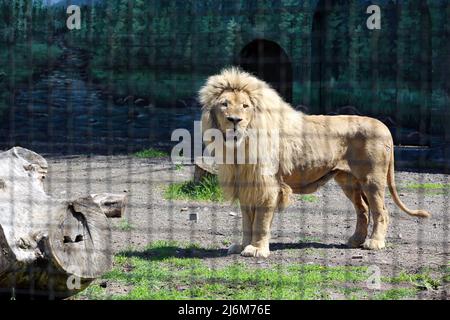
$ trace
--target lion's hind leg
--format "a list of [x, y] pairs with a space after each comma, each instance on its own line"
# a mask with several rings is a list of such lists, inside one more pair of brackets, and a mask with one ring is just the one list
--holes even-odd
[[362, 191], [361, 186], [357, 179], [350, 174], [342, 172], [335, 176], [335, 180], [339, 185], [342, 189], [344, 193], [352, 202], [354, 206], [357, 215], [357, 219], [356, 228], [354, 234], [350, 237], [348, 241], [348, 245], [353, 248], [361, 247], [365, 241], [368, 233], [369, 215], [369, 209], [365, 196]]
[[365, 249], [377, 250], [385, 248], [385, 238], [389, 222], [389, 215], [387, 210], [385, 206], [385, 185], [382, 183], [373, 182], [371, 183], [367, 183], [362, 185], [365, 196], [366, 194], [369, 205], [370, 211], [373, 221], [373, 230], [370, 238], [365, 241], [363, 245]]

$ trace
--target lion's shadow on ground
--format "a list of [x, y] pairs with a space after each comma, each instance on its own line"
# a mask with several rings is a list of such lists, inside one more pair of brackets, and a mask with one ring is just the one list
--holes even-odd
[[273, 251], [279, 251], [291, 249], [299, 249], [297, 250], [306, 249], [349, 249], [348, 245], [342, 244], [328, 244], [316, 242], [299, 242], [297, 243], [271, 243], [270, 246], [270, 250]]
[[[171, 245], [167, 246], [146, 249], [142, 250], [134, 250], [122, 251], [119, 255], [129, 258], [137, 258], [152, 261], [159, 261], [171, 258], [197, 258], [202, 259], [226, 257], [227, 255], [227, 249], [215, 249], [203, 248], [194, 246], [185, 248]], [[327, 244], [315, 242], [300, 242], [298, 243], [270, 243], [270, 249], [272, 252], [279, 251], [296, 249], [300, 250], [305, 249], [348, 249], [350, 248], [343, 244]]]

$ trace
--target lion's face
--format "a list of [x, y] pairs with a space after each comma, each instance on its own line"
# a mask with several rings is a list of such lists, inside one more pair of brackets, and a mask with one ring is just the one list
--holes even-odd
[[247, 128], [253, 116], [255, 109], [247, 93], [240, 91], [226, 91], [217, 99], [217, 103], [213, 111], [215, 114], [219, 128], [227, 137], [231, 134], [234, 138], [237, 145], [239, 145], [247, 135]]

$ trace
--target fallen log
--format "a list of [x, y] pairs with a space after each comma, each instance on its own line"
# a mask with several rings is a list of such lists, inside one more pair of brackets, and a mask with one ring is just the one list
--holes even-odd
[[127, 203], [127, 197], [125, 194], [119, 195], [121, 194], [111, 194], [107, 193], [105, 194], [94, 194], [90, 196], [94, 202], [98, 204], [103, 213], [109, 218], [120, 218], [124, 215]]
[[17, 147], [5, 152], [0, 152], [0, 293], [9, 295], [12, 291], [29, 296], [44, 296], [50, 299], [68, 297], [84, 289], [94, 280], [109, 270], [112, 266], [111, 241], [111, 230], [109, 222], [98, 200], [101, 196], [97, 195], [71, 200], [54, 199], [45, 193], [42, 182], [47, 172], [47, 163], [43, 157], [29, 150]]

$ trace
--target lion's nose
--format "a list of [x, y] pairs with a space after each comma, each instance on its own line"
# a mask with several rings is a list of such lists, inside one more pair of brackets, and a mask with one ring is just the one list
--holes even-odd
[[242, 121], [242, 118], [241, 118], [234, 116], [229, 116], [231, 117], [227, 117], [227, 121], [228, 120], [234, 124], [235, 125]]

